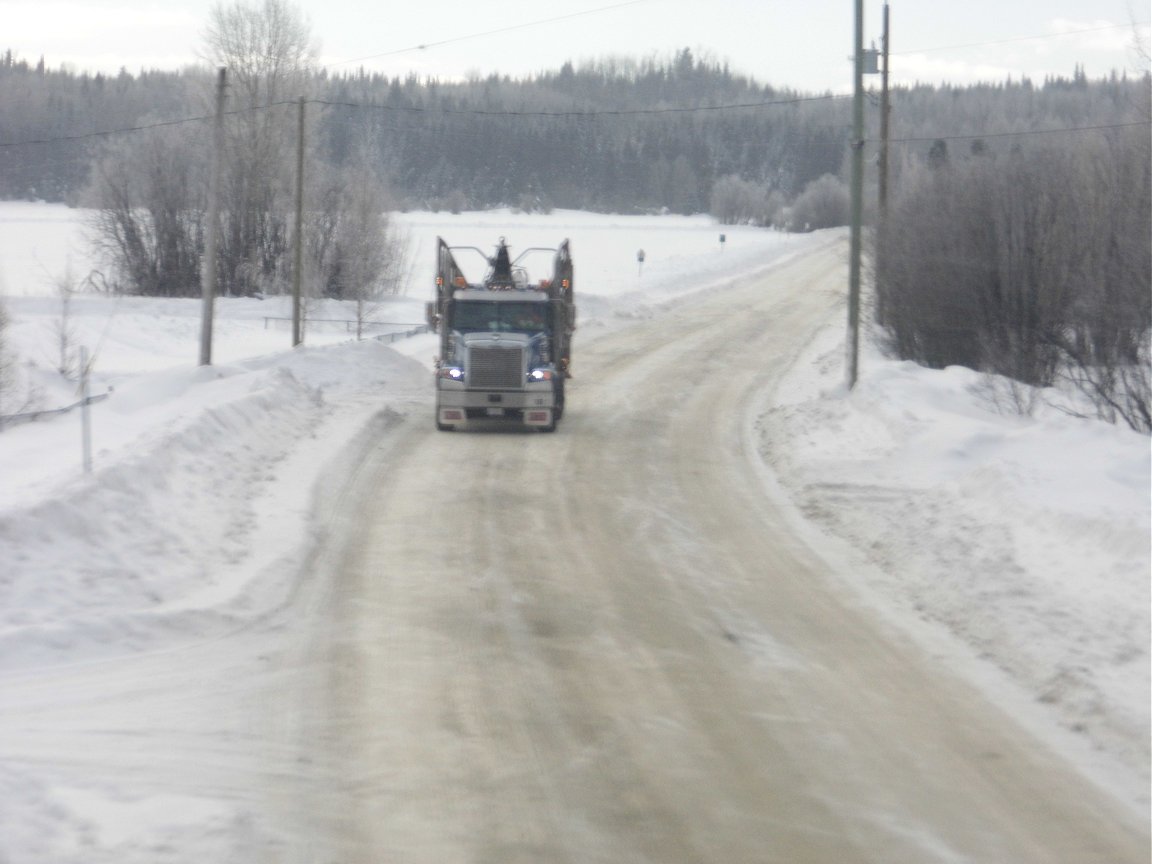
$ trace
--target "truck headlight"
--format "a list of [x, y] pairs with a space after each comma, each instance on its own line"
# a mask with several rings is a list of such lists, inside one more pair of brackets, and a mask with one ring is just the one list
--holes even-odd
[[438, 377], [459, 381], [463, 380], [464, 372], [461, 368], [452, 366], [447, 366], [445, 367], [441, 367], [438, 371]]
[[540, 368], [531, 370], [528, 374], [528, 380], [535, 382], [552, 380], [553, 374], [552, 370], [548, 369], [538, 369]]

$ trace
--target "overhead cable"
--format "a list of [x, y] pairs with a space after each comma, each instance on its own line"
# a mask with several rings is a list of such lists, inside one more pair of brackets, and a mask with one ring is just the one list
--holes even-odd
[[625, 0], [627, 1], [602, 7], [504, 27], [407, 47], [351, 59], [325, 64], [326, 67], [349, 64], [428, 49], [484, 37], [556, 22], [603, 12], [647, 2], [649, 0]]

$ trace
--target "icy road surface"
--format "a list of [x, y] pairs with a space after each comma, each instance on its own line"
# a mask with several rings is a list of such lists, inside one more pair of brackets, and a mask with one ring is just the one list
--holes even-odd
[[317, 860], [304, 838], [319, 835], [338, 841], [327, 853], [342, 861], [475, 862], [996, 862], [1141, 861], [1144, 841], [1097, 794], [1014, 726], [1010, 719], [842, 595], [818, 557], [798, 543], [765, 495], [745, 426], [747, 404], [821, 324], [844, 287], [843, 245], [835, 243], [729, 295], [681, 305], [652, 325], [580, 341], [568, 412], [557, 434], [431, 433], [431, 418], [416, 418], [388, 450], [369, 451], [343, 507], [350, 515], [345, 544], [318, 563], [332, 590], [315, 600], [315, 651], [299, 659], [299, 702], [281, 709], [302, 719], [291, 746], [315, 760], [314, 784], [286, 791], [277, 804], [300, 830], [297, 861]]
[[[59, 798], [81, 810], [105, 810], [88, 856], [83, 832], [67, 861], [113, 861], [117, 827], [164, 819], [169, 831], [147, 860], [369, 864], [719, 862], [924, 864], [928, 862], [1146, 862], [1148, 828], [1078, 775], [977, 690], [848, 592], [766, 491], [748, 411], [842, 301], [845, 245], [834, 239], [744, 285], [678, 302], [649, 321], [578, 332], [568, 412], [554, 436], [503, 431], [434, 432], [430, 393], [406, 415], [384, 411], [347, 452], [322, 498], [327, 534], [292, 602], [227, 637], [119, 659], [92, 677], [82, 664], [38, 671], [8, 696], [6, 734], [24, 762], [55, 765]], [[101, 777], [133, 794], [90, 801], [69, 776]], [[55, 742], [87, 735], [92, 749], [56, 753]]]

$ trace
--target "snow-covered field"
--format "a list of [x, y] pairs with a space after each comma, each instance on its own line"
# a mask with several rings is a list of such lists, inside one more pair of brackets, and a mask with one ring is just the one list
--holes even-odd
[[[386, 434], [392, 417], [430, 412], [428, 363], [436, 347], [427, 334], [395, 342], [355, 341], [337, 320], [355, 317], [337, 303], [314, 304], [305, 347], [291, 351], [283, 300], [219, 299], [213, 366], [198, 368], [199, 302], [78, 295], [66, 316], [53, 284], [68, 271], [80, 278], [95, 266], [83, 242], [80, 214], [54, 204], [0, 203], [0, 295], [11, 320], [6, 336], [22, 385], [42, 408], [72, 404], [77, 386], [56, 373], [61, 328], [95, 357], [91, 392], [112, 394], [92, 408], [94, 473], [82, 473], [80, 415], [74, 412], [0, 430], [0, 861], [86, 861], [82, 836], [105, 851], [98, 859], [145, 863], [161, 839], [175, 844], [197, 813], [103, 798], [101, 788], [80, 789], [55, 774], [51, 752], [25, 753], [4, 743], [6, 724], [27, 725], [23, 712], [69, 699], [38, 682], [52, 669], [218, 637], [282, 604], [296, 589], [271, 577], [285, 560], [301, 560], [323, 530], [322, 500], [330, 466], [359, 433]], [[776, 391], [748, 416], [769, 470], [768, 491], [794, 503], [799, 527], [882, 612], [915, 633], [956, 643], [973, 658], [969, 670], [995, 694], [1012, 692], [1035, 708], [1030, 722], [1130, 806], [1147, 813], [1149, 768], [1150, 463], [1147, 437], [1043, 409], [1031, 418], [1000, 414], [978, 393], [985, 382], [966, 370], [931, 371], [886, 360], [866, 347], [859, 386], [849, 395], [842, 386], [843, 325], [832, 320]], [[436, 237], [489, 249], [504, 235], [515, 249], [573, 240], [582, 336], [656, 314], [671, 297], [727, 284], [822, 239], [716, 225], [704, 217], [616, 217], [567, 212], [531, 214], [399, 214], [413, 253], [408, 293], [380, 305], [373, 317], [400, 329], [422, 320]], [[61, 731], [49, 743], [67, 757], [80, 744]]]

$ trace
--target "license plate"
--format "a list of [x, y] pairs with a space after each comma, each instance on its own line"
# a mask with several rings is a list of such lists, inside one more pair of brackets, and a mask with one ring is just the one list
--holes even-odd
[[490, 408], [492, 407], [486, 409], [487, 416], [494, 417], [500, 417], [504, 416], [505, 412], [504, 408]]

